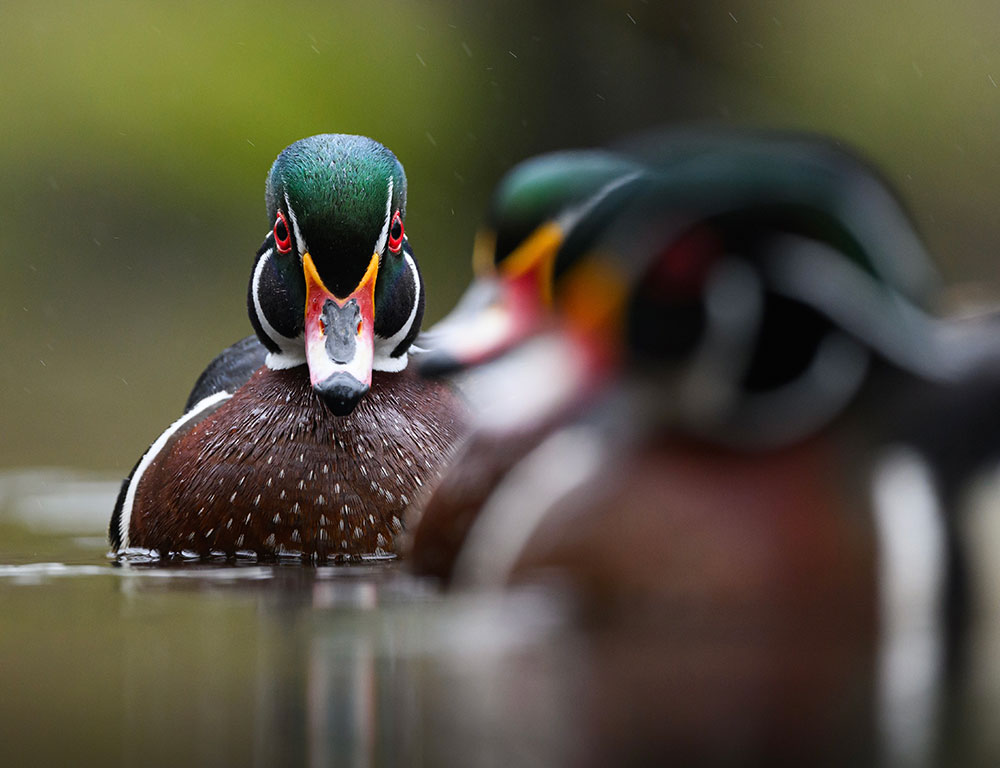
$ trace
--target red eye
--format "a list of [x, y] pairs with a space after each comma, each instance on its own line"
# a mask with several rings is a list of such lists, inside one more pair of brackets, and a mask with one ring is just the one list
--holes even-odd
[[274, 236], [276, 247], [280, 253], [287, 253], [291, 251], [291, 238], [288, 227], [287, 221], [283, 213], [279, 209], [274, 226]]
[[388, 235], [388, 249], [394, 253], [399, 253], [402, 246], [404, 231], [400, 212], [397, 210], [393, 216]]

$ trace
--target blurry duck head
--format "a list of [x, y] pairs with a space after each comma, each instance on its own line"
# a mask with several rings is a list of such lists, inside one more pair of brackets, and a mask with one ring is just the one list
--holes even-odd
[[399, 371], [407, 364], [407, 351], [421, 324], [424, 302], [423, 285], [405, 233], [406, 179], [403, 168], [391, 151], [367, 137], [328, 134], [297, 141], [279, 154], [269, 173], [266, 186], [267, 214], [271, 227], [257, 255], [248, 293], [248, 310], [257, 335], [269, 351], [267, 363], [272, 369], [307, 364], [313, 388], [335, 415], [348, 414], [369, 389], [373, 370]]
[[507, 173], [494, 192], [485, 225], [477, 234], [473, 253], [474, 281], [453, 312], [439, 324], [433, 350], [420, 359], [421, 372], [435, 376], [491, 360], [539, 330], [549, 321], [553, 286], [563, 265], [555, 262], [567, 239], [592, 230], [634, 195], [643, 183], [644, 173], [640, 163], [602, 150], [578, 150], [553, 153], [526, 160]]

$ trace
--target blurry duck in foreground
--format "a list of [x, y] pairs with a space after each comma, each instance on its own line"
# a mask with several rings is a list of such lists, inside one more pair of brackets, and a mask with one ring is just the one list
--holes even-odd
[[747, 133], [676, 133], [628, 154], [593, 151], [556, 153], [524, 162], [504, 178], [495, 194], [487, 233], [477, 239], [477, 281], [452, 315], [440, 324], [437, 351], [422, 359], [422, 369], [436, 374], [489, 360], [532, 337], [496, 371], [477, 374], [485, 425], [472, 437], [459, 464], [438, 487], [414, 535], [413, 557], [417, 569], [448, 577], [466, 533], [486, 499], [512, 466], [575, 410], [594, 405], [597, 392], [612, 424], [634, 423], [648, 433], [682, 435], [744, 454], [787, 446], [813, 436], [848, 408], [882, 364], [924, 382], [959, 381], [993, 345], [988, 333], [935, 321], [926, 311], [937, 289], [934, 271], [908, 219], [892, 194], [867, 166], [827, 142], [810, 137]]
[[[427, 503], [411, 545], [416, 570], [449, 578], [456, 586], [494, 586], [545, 578], [572, 587], [586, 607], [604, 614], [630, 606], [629, 620], [658, 626], [653, 649], [688, 632], [699, 643], [737, 635], [737, 646], [757, 673], [741, 681], [752, 687], [774, 685], [787, 695], [788, 673], [799, 676], [798, 703], [776, 718], [804, 717], [817, 700], [867, 700], [865, 671], [876, 665], [888, 749], [894, 754], [926, 749], [941, 681], [957, 674], [967, 583], [959, 519], [938, 492], [943, 474], [933, 439], [913, 423], [946, 425], [950, 410], [974, 382], [982, 391], [1000, 392], [996, 330], [987, 324], [935, 320], [930, 311], [937, 293], [933, 269], [906, 214], [874, 171], [828, 141], [767, 133], [668, 137], [637, 151], [605, 159], [611, 178], [595, 178], [553, 208], [543, 192], [574, 176], [574, 162], [590, 163], [593, 155], [559, 154], [525, 162], [502, 182], [495, 199], [493, 226], [505, 231], [504, 210], [516, 209], [530, 232], [513, 248], [496, 246], [493, 269], [482, 272], [471, 298], [446, 322], [439, 358], [428, 358], [432, 373], [508, 353], [476, 375], [486, 418]], [[952, 489], [995, 454], [994, 434], [958, 473], [950, 472]], [[482, 322], [509, 329], [484, 346], [462, 336]], [[731, 669], [722, 690], [735, 692], [749, 666]], [[540, 405], [525, 406], [526, 393], [538, 393]], [[978, 399], [981, 412], [993, 410], [992, 399]]]
[[407, 364], [424, 312], [424, 285], [405, 231], [406, 179], [402, 165], [389, 150], [365, 136], [321, 135], [295, 142], [278, 156], [268, 176], [265, 195], [270, 228], [255, 258], [248, 291], [250, 321], [257, 334], [224, 350], [199, 378], [183, 415], [155, 441], [123, 484], [111, 521], [110, 538], [116, 552], [139, 549], [164, 557], [293, 558], [316, 562], [393, 557], [405, 510], [424, 483], [433, 480], [463, 429], [464, 406], [448, 386], [420, 379]]

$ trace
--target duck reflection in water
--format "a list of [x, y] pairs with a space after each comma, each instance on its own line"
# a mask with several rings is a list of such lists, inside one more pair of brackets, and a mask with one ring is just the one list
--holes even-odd
[[[390, 564], [308, 569], [298, 565], [216, 566], [194, 565], [151, 567], [129, 565], [115, 571], [124, 592], [118, 671], [123, 700], [117, 724], [121, 744], [111, 744], [109, 759], [124, 762], [150, 760], [162, 763], [276, 765], [489, 765], [531, 762], [551, 766], [578, 764], [580, 726], [574, 700], [580, 678], [579, 656], [558, 604], [539, 592], [502, 593], [464, 598], [444, 595]], [[166, 620], [175, 632], [163, 633]]]
[[969, 584], [953, 498], [935, 489], [964, 482], [994, 449], [989, 441], [951, 476], [914, 423], [947, 423], [947, 405], [976, 382], [997, 389], [997, 347], [990, 323], [940, 320], [931, 314], [939, 286], [919, 239], [893, 193], [871, 168], [832, 143], [806, 136], [691, 132], [662, 137], [619, 153], [562, 153], [528, 161], [503, 180], [494, 199], [489, 234], [480, 237], [479, 281], [441, 331], [445, 338], [424, 368], [436, 374], [508, 353], [473, 376], [487, 415], [425, 507], [409, 551], [414, 568], [464, 588], [547, 582], [573, 597], [589, 634], [587, 702], [601, 753], [642, 760], [667, 754], [731, 761], [935, 758], [940, 707], [961, 672], [962, 634]]

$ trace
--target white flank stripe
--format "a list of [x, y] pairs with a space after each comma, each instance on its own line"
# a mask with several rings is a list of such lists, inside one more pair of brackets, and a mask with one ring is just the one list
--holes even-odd
[[503, 586], [524, 549], [556, 503], [589, 479], [605, 457], [601, 442], [593, 432], [583, 427], [572, 427], [557, 433], [547, 439], [513, 468], [487, 501], [472, 527], [455, 563], [455, 583], [465, 587], [493, 588]]
[[557, 217], [556, 221], [562, 231], [566, 234], [571, 230], [602, 201], [615, 190], [629, 183], [642, 175], [642, 171], [635, 171], [622, 176], [612, 179], [591, 196], [575, 206], [567, 208]]
[[873, 495], [879, 554], [879, 579], [881, 610], [881, 634], [879, 656], [879, 719], [890, 764], [916, 766], [932, 764], [935, 745], [935, 712], [941, 698], [944, 647], [942, 606], [946, 563], [945, 532], [934, 484], [924, 461], [913, 450], [899, 447], [890, 451], [875, 468]]
[[119, 523], [119, 533], [121, 542], [119, 550], [123, 550], [129, 547], [129, 539], [128, 535], [132, 510], [138, 485], [146, 471], [171, 437], [181, 428], [206, 409], [231, 397], [230, 393], [224, 390], [207, 397], [198, 402], [194, 407], [168, 427], [154, 442], [143, 456], [132, 477], [124, 500]]

